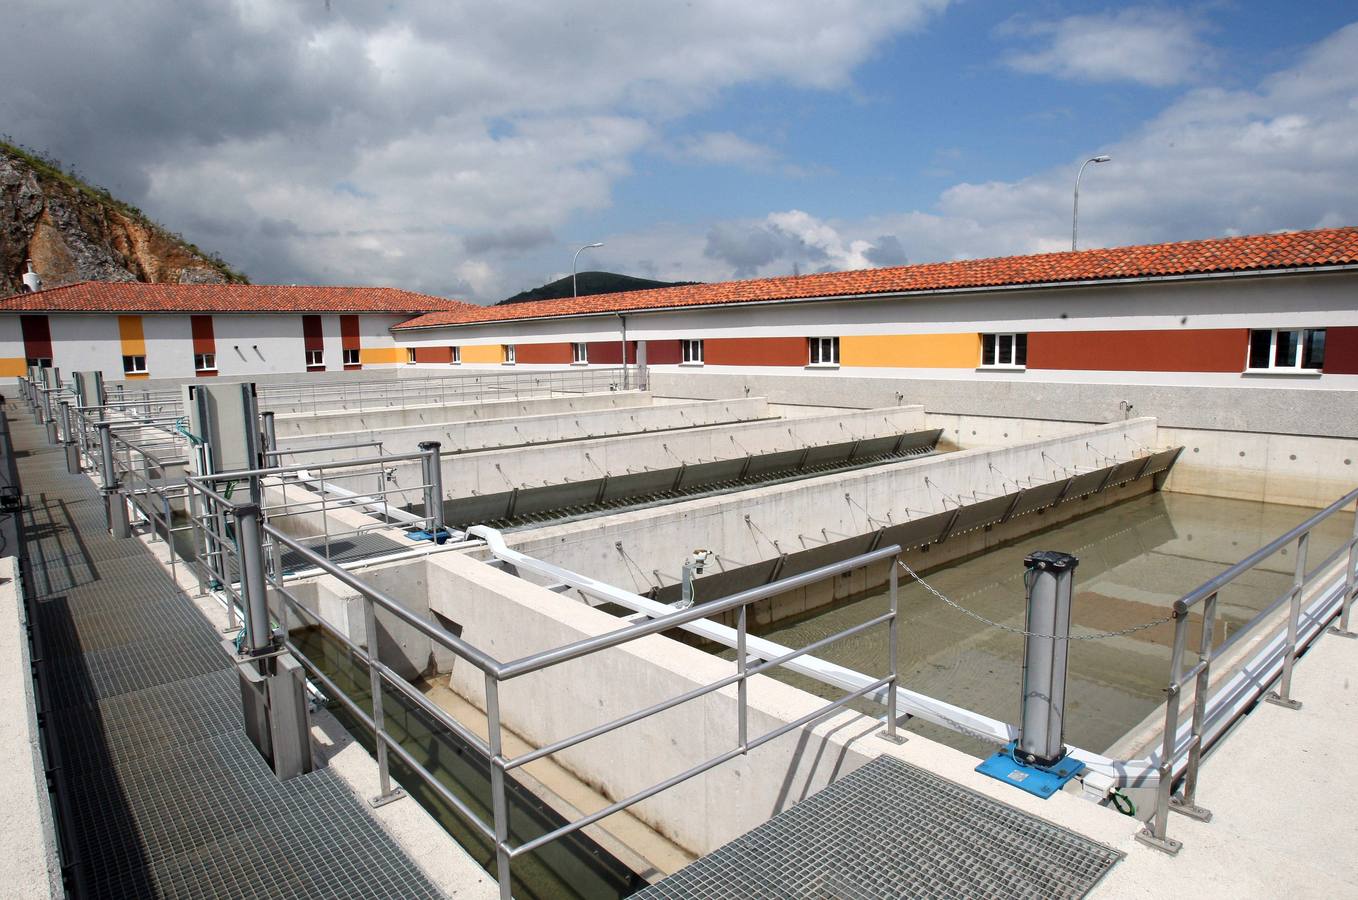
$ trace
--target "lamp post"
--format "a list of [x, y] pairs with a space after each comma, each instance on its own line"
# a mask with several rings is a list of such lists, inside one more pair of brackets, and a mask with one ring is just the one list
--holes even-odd
[[1105, 155], [1099, 155], [1087, 159], [1080, 167], [1075, 182], [1072, 227], [1072, 251], [1077, 250], [1079, 184], [1085, 168], [1091, 163], [1101, 164], [1110, 161], [1112, 157]]
[[576, 250], [573, 258], [572, 277], [573, 298], [578, 296], [578, 291], [576, 281], [576, 271], [578, 260], [580, 253], [587, 249], [598, 248], [605, 245], [601, 242], [595, 242], [583, 246]]

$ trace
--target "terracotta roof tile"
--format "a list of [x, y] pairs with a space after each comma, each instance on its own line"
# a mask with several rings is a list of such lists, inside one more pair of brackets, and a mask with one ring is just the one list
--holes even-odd
[[413, 314], [441, 311], [447, 313], [466, 307], [478, 309], [468, 304], [394, 288], [221, 284], [191, 285], [84, 281], [32, 293], [16, 294], [0, 300], [0, 312], [13, 311], [141, 313], [370, 313]]
[[400, 329], [722, 304], [873, 294], [894, 294], [936, 290], [986, 288], [1144, 277], [1161, 277], [1358, 263], [1358, 227], [1341, 228], [1057, 253], [921, 264], [898, 267], [704, 284], [485, 307], [464, 304], [453, 310], [432, 312], [396, 326]]

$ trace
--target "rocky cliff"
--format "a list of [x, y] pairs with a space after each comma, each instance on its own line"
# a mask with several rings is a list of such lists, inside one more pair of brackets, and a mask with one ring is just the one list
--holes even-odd
[[223, 262], [157, 225], [135, 208], [112, 197], [108, 192], [90, 185], [52, 161], [0, 141], [0, 297], [22, 290], [22, 276], [30, 259], [45, 287], [82, 280], [163, 282], [178, 283], [216, 283], [246, 280]]

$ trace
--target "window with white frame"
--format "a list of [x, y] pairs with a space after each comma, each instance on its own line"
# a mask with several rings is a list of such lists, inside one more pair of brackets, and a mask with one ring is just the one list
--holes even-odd
[[126, 355], [122, 357], [123, 365], [123, 370], [125, 374], [144, 374], [147, 372], [146, 363], [146, 357], [143, 355]]
[[27, 365], [42, 368], [52, 368], [52, 362], [51, 358], [43, 357], [37, 358], [27, 358]]
[[324, 367], [323, 350], [306, 350], [304, 355], [307, 369], [316, 368]]
[[704, 353], [703, 340], [699, 339], [687, 339], [681, 341], [682, 364], [689, 365], [703, 365], [704, 361]]
[[198, 353], [194, 355], [195, 371], [199, 372], [216, 371], [215, 353]]
[[450, 364], [455, 365], [461, 365], [461, 346], [450, 346]]
[[588, 365], [588, 345], [584, 342], [572, 343], [572, 364], [577, 365]]
[[503, 365], [516, 365], [516, 345], [502, 345], [503, 357]]
[[982, 334], [982, 349], [981, 368], [1026, 368], [1027, 333]]
[[809, 349], [809, 365], [814, 366], [833, 367], [839, 365], [839, 337], [814, 337], [808, 339]]
[[360, 365], [360, 348], [347, 348], [343, 350], [343, 364], [349, 366]]
[[1296, 372], [1314, 373], [1322, 370], [1324, 363], [1326, 336], [1326, 328], [1314, 329], [1257, 329], [1251, 331], [1247, 371]]

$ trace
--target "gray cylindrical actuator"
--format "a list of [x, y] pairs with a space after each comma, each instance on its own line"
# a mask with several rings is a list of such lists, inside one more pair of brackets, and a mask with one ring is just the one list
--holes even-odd
[[1023, 670], [1021, 726], [1017, 749], [1021, 761], [1050, 765], [1063, 757], [1064, 696], [1066, 687], [1068, 639], [1070, 626], [1073, 576], [1078, 560], [1072, 555], [1056, 551], [1037, 551], [1025, 557], [1027, 596], [1026, 639]]

